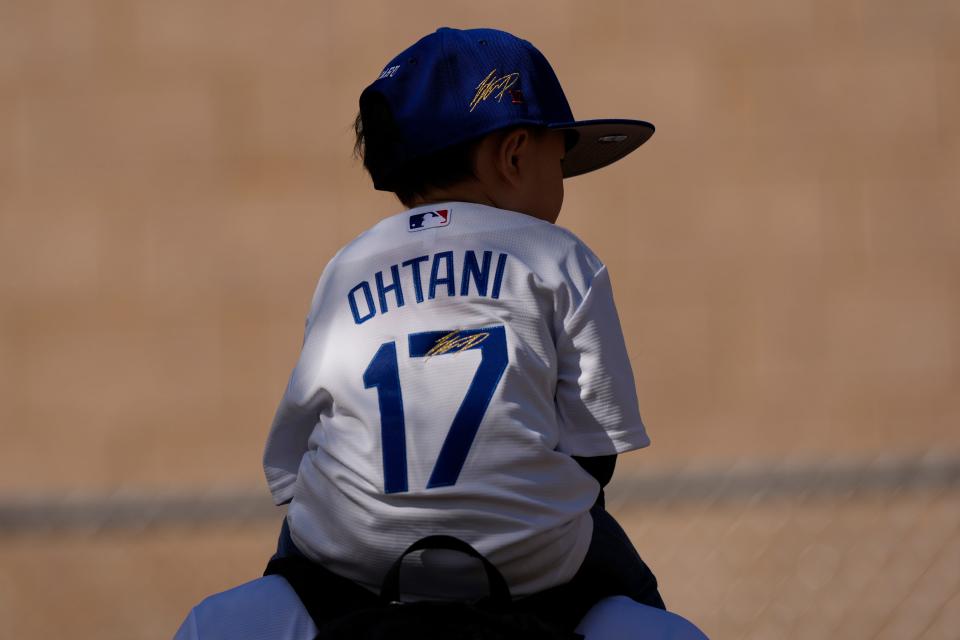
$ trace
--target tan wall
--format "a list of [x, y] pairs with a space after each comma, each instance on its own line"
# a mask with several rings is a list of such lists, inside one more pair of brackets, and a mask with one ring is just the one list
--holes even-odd
[[552, 60], [578, 117], [641, 117], [658, 125], [654, 139], [630, 158], [604, 171], [570, 180], [561, 222], [583, 237], [609, 264], [654, 447], [626, 464], [664, 467], [743, 456], [808, 457], [959, 448], [960, 429], [960, 4], [951, 0], [752, 0], [734, 3], [625, 1], [526, 3], [239, 1], [231, 0], [0, 0], [0, 496], [47, 491], [259, 486], [261, 444], [300, 343], [302, 321], [316, 278], [337, 247], [398, 206], [387, 195], [375, 193], [352, 157], [350, 127], [358, 94], [394, 53], [437, 26], [497, 26], [531, 39]]
[[0, 405], [2, 490], [257, 482], [260, 444], [299, 344], [302, 320], [315, 279], [333, 250], [397, 206], [373, 190], [352, 158], [349, 126], [359, 91], [396, 51], [438, 24], [504, 26], [535, 41], [557, 68], [578, 117], [643, 116], [659, 127], [648, 147], [606, 171], [570, 180], [562, 222], [583, 236], [611, 266], [642, 403], [655, 443], [644, 464], [756, 452], [816, 454], [957, 445], [960, 413], [960, 180], [960, 8], [953, 2], [752, 2], [711, 8], [705, 3], [552, 3], [546, 11], [527, 3], [491, 3], [453, 11], [448, 3], [187, 2], [7, 0], [0, 10]]

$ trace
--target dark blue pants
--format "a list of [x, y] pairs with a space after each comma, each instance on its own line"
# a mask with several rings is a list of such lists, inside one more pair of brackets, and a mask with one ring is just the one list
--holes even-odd
[[[545, 619], [558, 620], [572, 630], [594, 604], [603, 598], [618, 595], [626, 596], [640, 603], [662, 609], [666, 607], [659, 593], [655, 576], [638, 554], [626, 533], [599, 502], [591, 509], [594, 525], [593, 536], [584, 561], [570, 582], [514, 601], [518, 610], [533, 612]], [[284, 520], [274, 558], [293, 557], [306, 558], [291, 538], [286, 520]]]

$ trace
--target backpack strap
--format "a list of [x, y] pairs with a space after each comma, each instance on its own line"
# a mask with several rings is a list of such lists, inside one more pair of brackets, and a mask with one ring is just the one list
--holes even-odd
[[379, 597], [352, 581], [332, 572], [321, 565], [301, 555], [271, 558], [263, 575], [280, 575], [291, 585], [319, 630], [332, 620], [363, 610], [382, 606], [400, 601], [400, 570], [404, 558], [413, 552], [431, 549], [446, 549], [464, 553], [481, 561], [487, 576], [490, 595], [479, 603], [486, 609], [493, 611], [504, 611], [510, 608], [512, 600], [507, 582], [497, 568], [485, 557], [465, 541], [446, 535], [431, 535], [414, 542], [398, 557], [385, 576]]
[[432, 549], [443, 549], [461, 552], [479, 560], [482, 564], [487, 576], [489, 591], [489, 597], [483, 603], [493, 609], [505, 609], [510, 607], [512, 600], [508, 584], [498, 569], [484, 556], [469, 544], [461, 539], [447, 535], [432, 535], [423, 538], [410, 545], [396, 560], [387, 573], [383, 581], [380, 596], [381, 603], [388, 604], [400, 601], [400, 572], [403, 561], [406, 556], [417, 551]]

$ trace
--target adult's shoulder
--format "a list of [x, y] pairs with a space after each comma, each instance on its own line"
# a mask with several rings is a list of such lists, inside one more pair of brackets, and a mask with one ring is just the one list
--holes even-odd
[[317, 635], [317, 629], [292, 587], [281, 576], [271, 575], [254, 580], [228, 590], [209, 596], [192, 609], [175, 635], [175, 640], [311, 640]]
[[646, 640], [709, 640], [707, 636], [689, 620], [677, 614], [638, 603], [624, 596], [614, 596], [602, 600], [593, 606], [577, 627], [577, 632], [585, 636], [586, 640], [632, 640], [636, 638], [642, 638]]

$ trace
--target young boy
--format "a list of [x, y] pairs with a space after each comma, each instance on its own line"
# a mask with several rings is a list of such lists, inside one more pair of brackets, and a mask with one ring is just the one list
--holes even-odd
[[[290, 503], [278, 555], [302, 555], [371, 590], [378, 589], [387, 569], [409, 544], [429, 534], [450, 534], [469, 542], [502, 571], [515, 598], [541, 603], [573, 625], [601, 597], [620, 594], [663, 609], [654, 578], [615, 521], [602, 508], [602, 488], [611, 477], [617, 454], [649, 445], [637, 406], [633, 377], [604, 264], [570, 232], [554, 225], [562, 206], [563, 179], [600, 168], [625, 156], [653, 135], [653, 125], [631, 120], [575, 121], [557, 79], [545, 58], [529, 43], [501, 31], [439, 29], [397, 56], [361, 95], [356, 144], [376, 189], [393, 191], [409, 210], [386, 218], [341, 250], [326, 266], [312, 300], [302, 352], [279, 407], [265, 448], [264, 469], [276, 504]], [[413, 597], [461, 597], [486, 587], [447, 553], [424, 553], [404, 588]], [[434, 565], [463, 569], [439, 589]]]

